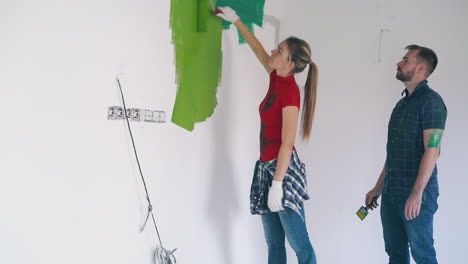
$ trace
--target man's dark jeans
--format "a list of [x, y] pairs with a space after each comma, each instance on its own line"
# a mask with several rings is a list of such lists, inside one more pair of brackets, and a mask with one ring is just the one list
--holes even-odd
[[411, 255], [417, 264], [437, 264], [436, 253], [434, 248], [433, 229], [433, 217], [438, 208], [437, 199], [439, 195], [435, 192], [427, 192], [425, 191], [423, 195], [420, 213], [415, 219], [407, 221], [404, 215], [404, 211], [406, 199], [400, 197], [396, 197], [389, 194], [383, 194], [381, 204], [381, 217], [383, 229], [385, 245], [385, 249], [389, 257], [389, 264], [409, 264], [410, 260], [409, 247], [411, 250]]

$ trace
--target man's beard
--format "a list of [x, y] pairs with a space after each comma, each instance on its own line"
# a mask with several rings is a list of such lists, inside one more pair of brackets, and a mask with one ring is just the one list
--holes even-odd
[[406, 82], [411, 81], [415, 73], [415, 67], [414, 69], [405, 73], [400, 70], [401, 71], [397, 71], [396, 78], [397, 79], [403, 82]]

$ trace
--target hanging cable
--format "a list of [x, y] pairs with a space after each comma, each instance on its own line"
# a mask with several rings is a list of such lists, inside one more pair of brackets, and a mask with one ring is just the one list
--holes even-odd
[[154, 215], [153, 210], [152, 204], [149, 196], [145, 179], [143, 175], [135, 145], [133, 136], [128, 118], [126, 104], [125, 106], [125, 101], [120, 81], [118, 77], [116, 77], [119, 88], [123, 105], [124, 113], [125, 121], [126, 119], [128, 129], [131, 139], [135, 156], [140, 174], [144, 187], [148, 204], [148, 210], [146, 218], [144, 223], [140, 229], [140, 231], [143, 231], [145, 227], [150, 216], [151, 216], [156, 232], [160, 245], [156, 247], [154, 258], [154, 262], [157, 264], [172, 264], [176, 263], [176, 259], [173, 253], [174, 253], [177, 248], [171, 251], [164, 248], [162, 243]]
[[389, 32], [391, 31], [387, 29], [383, 29], [383, 27], [380, 31], [379, 40], [378, 59], [378, 63], [381, 63], [382, 59], [382, 41], [384, 32]]

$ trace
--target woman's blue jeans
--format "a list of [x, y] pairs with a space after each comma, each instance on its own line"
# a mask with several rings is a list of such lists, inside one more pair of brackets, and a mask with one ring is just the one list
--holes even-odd
[[434, 192], [428, 192], [424, 191], [421, 207], [419, 216], [412, 220], [405, 220], [404, 211], [406, 200], [399, 197], [383, 194], [381, 204], [381, 217], [383, 229], [385, 245], [385, 249], [389, 257], [389, 264], [410, 264], [410, 259], [409, 248], [411, 248], [411, 254], [416, 263], [421, 264], [437, 264], [436, 253], [434, 248], [433, 229], [433, 217], [438, 208], [437, 200], [438, 194]]
[[286, 264], [286, 258], [285, 237], [287, 238], [289, 243], [295, 252], [298, 260], [298, 264], [316, 264], [316, 256], [308, 235], [305, 220], [305, 216], [303, 206], [301, 212], [303, 218], [290, 208], [278, 212], [270, 213], [261, 216], [263, 224], [265, 236], [268, 248], [268, 264]]

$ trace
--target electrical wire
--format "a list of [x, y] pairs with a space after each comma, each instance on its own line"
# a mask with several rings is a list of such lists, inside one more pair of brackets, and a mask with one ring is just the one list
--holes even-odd
[[382, 55], [382, 41], [384, 32], [390, 32], [390, 30], [386, 29], [381, 29], [380, 32], [379, 38], [379, 42], [378, 59], [378, 63], [381, 63], [382, 59], [380, 58], [382, 58], [381, 53]]
[[154, 258], [154, 262], [157, 264], [172, 264], [176, 263], [176, 259], [173, 253], [177, 248], [171, 251], [168, 250], [163, 247], [162, 243], [158, 229], [155, 219], [152, 205], [147, 188], [146, 182], [142, 172], [135, 145], [133, 136], [128, 118], [126, 104], [125, 106], [125, 101], [120, 81], [118, 77], [116, 79], [119, 87], [122, 101], [124, 110], [124, 114], [128, 129], [131, 139], [135, 156], [140, 174], [144, 187], [148, 204], [148, 210], [147, 214], [146, 219], [143, 225], [140, 229], [140, 231], [143, 231], [150, 216], [151, 216], [156, 232], [160, 245], [156, 247]]

